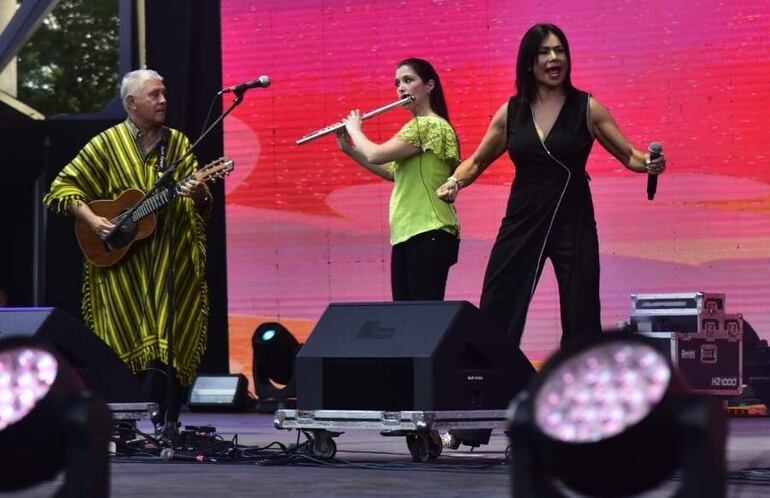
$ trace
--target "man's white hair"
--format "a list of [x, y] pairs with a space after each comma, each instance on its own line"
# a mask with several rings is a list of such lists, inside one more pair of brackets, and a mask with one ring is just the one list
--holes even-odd
[[155, 79], [163, 82], [163, 78], [159, 73], [154, 70], [146, 69], [140, 69], [126, 73], [122, 80], [120, 90], [121, 101], [124, 108], [129, 113], [127, 98], [130, 95], [135, 97], [140, 94], [141, 90], [147, 81]]

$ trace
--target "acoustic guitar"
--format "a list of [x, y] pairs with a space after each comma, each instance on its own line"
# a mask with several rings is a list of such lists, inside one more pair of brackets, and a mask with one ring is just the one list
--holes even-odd
[[210, 181], [226, 176], [234, 169], [234, 162], [226, 157], [221, 157], [196, 171], [191, 175], [176, 183], [172, 189], [165, 189], [145, 198], [145, 193], [137, 189], [128, 189], [113, 200], [97, 200], [89, 203], [89, 206], [96, 215], [110, 219], [116, 227], [105, 239], [101, 239], [88, 224], [77, 218], [75, 224], [75, 233], [77, 241], [86, 258], [94, 265], [100, 267], [109, 267], [119, 262], [129, 250], [133, 242], [149, 237], [154, 232], [157, 222], [155, 212], [167, 204], [176, 194], [187, 180]]

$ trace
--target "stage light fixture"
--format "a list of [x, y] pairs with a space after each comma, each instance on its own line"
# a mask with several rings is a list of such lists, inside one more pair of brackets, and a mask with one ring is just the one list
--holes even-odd
[[198, 375], [194, 380], [189, 394], [188, 406], [191, 411], [243, 411], [253, 407], [254, 401], [248, 394], [248, 382], [244, 374], [230, 374], [226, 375]]
[[629, 496], [658, 486], [678, 469], [683, 478], [674, 496], [682, 498], [720, 498], [725, 496], [724, 465], [726, 426], [723, 408], [714, 400], [689, 394], [668, 357], [657, 350], [643, 338], [616, 333], [606, 333], [602, 339], [559, 351], [546, 363], [529, 388], [521, 393], [511, 405], [510, 435], [512, 448], [513, 496], [566, 497], [564, 489], [593, 496]]
[[90, 396], [77, 374], [53, 348], [40, 340], [27, 337], [11, 337], [0, 341], [0, 449], [0, 468], [8, 469], [0, 474], [0, 491], [19, 490], [50, 479], [65, 468], [65, 481], [57, 495], [63, 497], [105, 497], [109, 495], [108, 445], [111, 432], [111, 416], [105, 403]]
[[258, 326], [252, 336], [253, 360], [253, 377], [256, 394], [260, 402], [275, 401], [282, 405], [290, 404], [296, 397], [295, 370], [295, 358], [301, 347], [299, 343], [286, 327], [276, 322], [267, 322]]

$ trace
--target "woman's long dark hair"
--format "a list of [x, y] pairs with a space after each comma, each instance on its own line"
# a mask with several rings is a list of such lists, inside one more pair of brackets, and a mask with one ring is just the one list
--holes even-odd
[[568, 64], [564, 82], [565, 91], [569, 92], [574, 89], [571, 80], [572, 61], [568, 41], [562, 30], [554, 24], [541, 23], [533, 26], [526, 32], [520, 43], [517, 59], [516, 76], [517, 98], [521, 104], [532, 104], [537, 96], [537, 85], [532, 68], [537, 59], [539, 50], [546, 37], [550, 34], [554, 34], [560, 41], [564, 49]]
[[434, 87], [429, 96], [429, 102], [432, 110], [446, 121], [451, 123], [449, 117], [448, 110], [441, 82], [436, 71], [428, 61], [417, 58], [408, 58], [398, 63], [397, 67], [408, 66], [426, 83], [432, 79], [434, 82]]

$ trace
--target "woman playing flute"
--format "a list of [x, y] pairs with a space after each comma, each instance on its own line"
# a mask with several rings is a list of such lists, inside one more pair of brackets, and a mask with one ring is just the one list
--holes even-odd
[[412, 94], [414, 100], [405, 106], [414, 115], [395, 136], [380, 144], [371, 141], [362, 130], [362, 116], [359, 110], [351, 111], [344, 120], [345, 128], [338, 135], [338, 143], [342, 151], [371, 172], [395, 184], [390, 201], [389, 222], [392, 248], [391, 267], [391, 285], [393, 300], [443, 300], [449, 268], [457, 261], [459, 245], [459, 225], [454, 206], [441, 201], [435, 192], [452, 173], [459, 162], [459, 148], [457, 136], [450, 122], [445, 99], [439, 77], [432, 65], [425, 60], [411, 58], [398, 63], [395, 76], [395, 84], [399, 99]]

